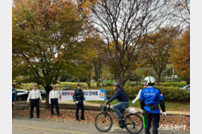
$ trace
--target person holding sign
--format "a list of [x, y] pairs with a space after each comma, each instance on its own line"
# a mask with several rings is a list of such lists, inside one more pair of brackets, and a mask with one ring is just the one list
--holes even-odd
[[84, 105], [85, 101], [84, 94], [81, 88], [81, 85], [79, 84], [78, 83], [77, 88], [74, 92], [73, 96], [73, 100], [76, 104], [76, 120], [79, 121], [80, 121], [79, 118], [79, 107], [81, 110], [81, 120], [85, 120], [84, 115]]
[[57, 112], [57, 116], [60, 116], [59, 110], [58, 101], [60, 97], [60, 95], [58, 91], [56, 90], [56, 86], [54, 85], [53, 84], [52, 89], [49, 94], [49, 102], [51, 105], [51, 115], [54, 116], [54, 110], [53, 109], [55, 105], [55, 107]]

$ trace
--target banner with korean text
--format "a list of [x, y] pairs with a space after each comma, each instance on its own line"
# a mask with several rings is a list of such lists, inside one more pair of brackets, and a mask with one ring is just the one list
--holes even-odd
[[[83, 90], [85, 100], [96, 101], [106, 101], [107, 98], [106, 89], [99, 89], [97, 90]], [[58, 101], [62, 101], [73, 100], [73, 97], [72, 99], [74, 92], [75, 91], [71, 90], [69, 91], [59, 91], [60, 95], [60, 100]]]

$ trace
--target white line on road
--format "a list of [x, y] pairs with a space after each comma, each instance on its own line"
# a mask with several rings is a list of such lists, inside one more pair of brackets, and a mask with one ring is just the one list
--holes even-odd
[[88, 134], [86, 133], [76, 131], [72, 131], [59, 129], [52, 129], [48, 128], [34, 127], [30, 126], [20, 125], [13, 124], [12, 126], [17, 127], [29, 128], [34, 129], [43, 130], [52, 131], [63, 132], [75, 134]]

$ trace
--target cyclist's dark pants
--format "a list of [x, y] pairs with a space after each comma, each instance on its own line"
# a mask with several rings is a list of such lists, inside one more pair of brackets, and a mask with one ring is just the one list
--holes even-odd
[[84, 107], [83, 102], [80, 102], [76, 104], [76, 118], [79, 119], [79, 108], [81, 108], [81, 119], [84, 119]]
[[153, 114], [149, 112], [146, 111], [145, 113], [145, 117], [146, 123], [145, 132], [146, 134], [150, 134], [151, 123], [152, 121], [153, 127], [153, 134], [158, 134], [159, 122], [160, 118], [160, 114]]

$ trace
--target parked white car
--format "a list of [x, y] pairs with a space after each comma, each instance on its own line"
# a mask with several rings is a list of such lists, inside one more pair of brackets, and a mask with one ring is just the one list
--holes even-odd
[[187, 91], [190, 90], [190, 85], [187, 85], [181, 88], [179, 88]]
[[29, 92], [29, 91], [21, 89], [16, 89], [17, 95], [17, 101], [23, 101], [27, 100], [27, 99]]

